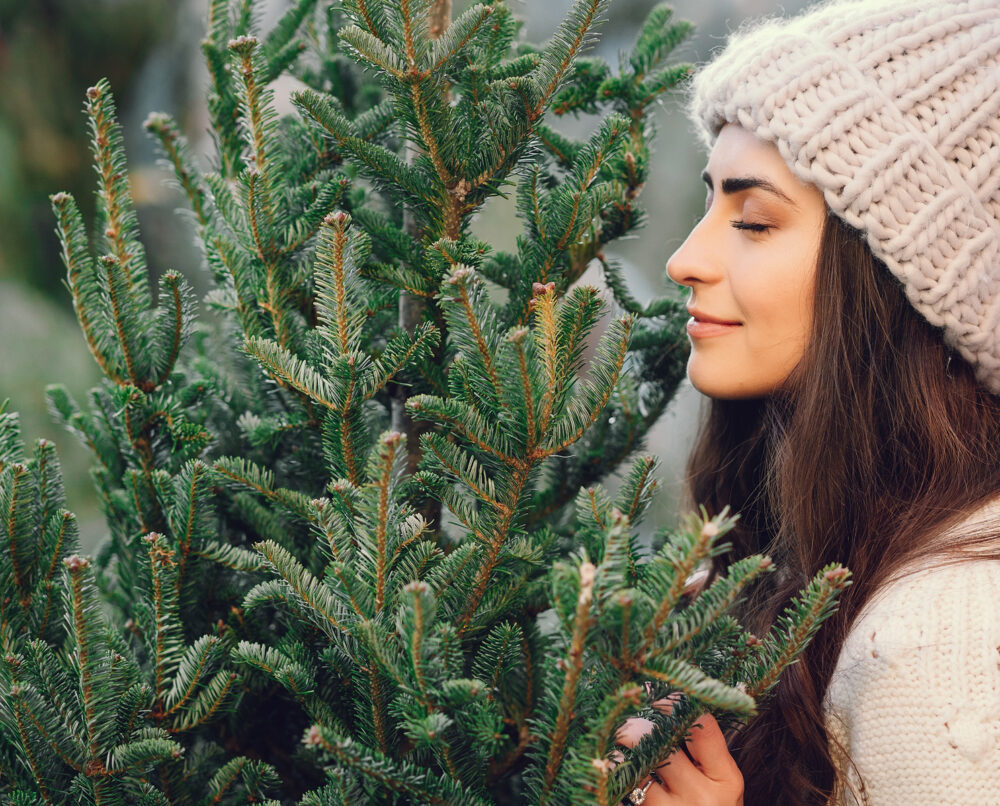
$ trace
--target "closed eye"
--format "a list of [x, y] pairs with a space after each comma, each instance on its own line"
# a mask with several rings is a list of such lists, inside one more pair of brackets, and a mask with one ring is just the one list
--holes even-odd
[[752, 223], [739, 220], [734, 220], [730, 222], [735, 229], [761, 233], [771, 229], [770, 225]]

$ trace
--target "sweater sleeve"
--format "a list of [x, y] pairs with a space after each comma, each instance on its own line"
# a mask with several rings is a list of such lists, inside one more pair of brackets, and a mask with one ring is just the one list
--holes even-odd
[[837, 797], [837, 805], [904, 806], [1000, 806], [1000, 561], [979, 560], [921, 571], [891, 583], [864, 611], [845, 641], [826, 695], [827, 726], [835, 758], [858, 797], [846, 791]]

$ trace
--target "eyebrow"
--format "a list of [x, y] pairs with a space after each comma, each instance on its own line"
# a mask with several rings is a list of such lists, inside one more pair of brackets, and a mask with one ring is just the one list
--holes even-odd
[[[721, 188], [723, 193], [729, 195], [752, 189], [760, 189], [775, 195], [794, 207], [798, 206], [791, 198], [770, 181], [760, 177], [749, 176], [745, 177], [732, 177], [721, 180]], [[712, 179], [708, 172], [704, 171], [701, 178], [708, 186], [710, 190], [714, 188]]]

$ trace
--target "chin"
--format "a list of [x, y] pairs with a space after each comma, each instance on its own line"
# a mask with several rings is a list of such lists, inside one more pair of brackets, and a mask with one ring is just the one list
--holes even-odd
[[688, 367], [688, 379], [699, 392], [710, 398], [722, 400], [744, 400], [768, 397], [780, 387], [781, 383], [766, 383], [758, 374], [750, 375], [744, 372], [719, 370], [709, 371], [692, 361]]
[[735, 387], [731, 384], [707, 385], [700, 384], [692, 380], [692, 384], [699, 392], [708, 397], [717, 400], [745, 400], [762, 398], [769, 396], [770, 392], [746, 387]]

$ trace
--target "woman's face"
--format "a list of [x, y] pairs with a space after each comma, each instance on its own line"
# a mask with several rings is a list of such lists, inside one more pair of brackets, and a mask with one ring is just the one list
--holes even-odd
[[815, 186], [801, 182], [791, 173], [774, 145], [761, 140], [737, 125], [727, 125], [720, 132], [703, 176], [708, 186], [705, 215], [667, 263], [667, 272], [674, 281], [691, 289], [687, 305], [691, 316], [687, 328], [692, 346], [687, 373], [694, 386], [709, 397], [731, 399], [763, 397], [780, 388], [804, 354], [811, 328], [814, 279], [826, 209], [823, 196]]

